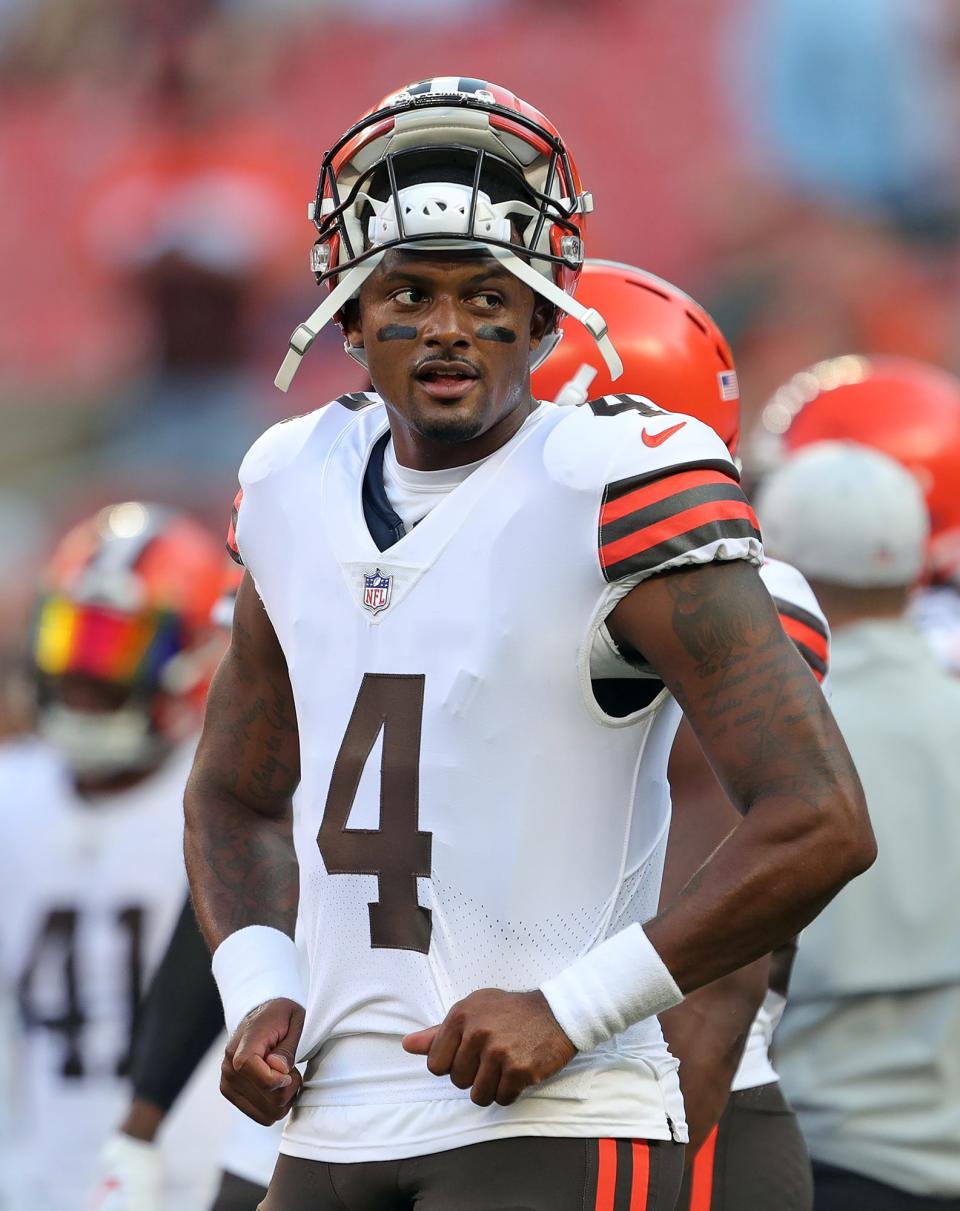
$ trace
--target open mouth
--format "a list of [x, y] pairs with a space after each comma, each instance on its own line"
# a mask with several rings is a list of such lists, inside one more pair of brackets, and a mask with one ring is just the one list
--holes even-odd
[[457, 400], [463, 398], [472, 388], [479, 377], [478, 372], [466, 362], [434, 360], [421, 365], [415, 373], [415, 377], [426, 393], [434, 398], [442, 400]]

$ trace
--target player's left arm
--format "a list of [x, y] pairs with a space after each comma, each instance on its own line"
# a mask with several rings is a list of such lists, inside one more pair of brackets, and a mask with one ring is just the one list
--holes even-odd
[[876, 847], [862, 790], [851, 757], [819, 687], [782, 626], [772, 599], [752, 565], [736, 561], [710, 564], [654, 576], [631, 589], [607, 621], [615, 640], [643, 653], [681, 705], [716, 776], [733, 804], [745, 815], [708, 860], [644, 931], [679, 988], [686, 994], [762, 957], [806, 926], [844, 885], [875, 860]]

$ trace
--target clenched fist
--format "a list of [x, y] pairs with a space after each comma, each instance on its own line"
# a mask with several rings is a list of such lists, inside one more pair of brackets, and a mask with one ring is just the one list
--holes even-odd
[[263, 1125], [270, 1125], [287, 1114], [300, 1089], [301, 1078], [294, 1061], [304, 1022], [304, 1008], [292, 1000], [277, 998], [266, 1002], [246, 1015], [227, 1044], [221, 1068], [220, 1090], [225, 1097], [253, 1120]]
[[538, 991], [516, 993], [492, 988], [477, 990], [453, 1006], [441, 1024], [405, 1036], [402, 1047], [412, 1054], [426, 1055], [428, 1071], [437, 1076], [449, 1075], [453, 1084], [462, 1089], [471, 1089], [471, 1101], [480, 1106], [512, 1104], [524, 1089], [536, 1085], [564, 1067], [576, 1055], [576, 1048], [556, 1021], [543, 994]]

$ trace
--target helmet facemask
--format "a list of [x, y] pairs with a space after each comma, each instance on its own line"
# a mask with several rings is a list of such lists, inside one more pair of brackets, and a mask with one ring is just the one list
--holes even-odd
[[[430, 106], [411, 109], [411, 97], [404, 104], [375, 112], [352, 128], [324, 158], [317, 195], [309, 213], [319, 233], [311, 258], [318, 284], [329, 283], [332, 292], [311, 317], [295, 331], [276, 383], [286, 391], [302, 357], [321, 328], [352, 298], [391, 248], [410, 248], [448, 252], [482, 250], [560, 310], [574, 315], [593, 333], [615, 378], [621, 370], [600, 313], [584, 308], [557, 283], [568, 276], [575, 282], [583, 260], [582, 217], [592, 209], [590, 194], [578, 193], [574, 174], [562, 142], [532, 120], [504, 107], [484, 104], [481, 116], [500, 113], [513, 124], [529, 130], [530, 142], [474, 127], [458, 115], [438, 123], [435, 102], [430, 129], [424, 127]], [[395, 114], [387, 151], [378, 151], [383, 139], [364, 144], [364, 134], [387, 121]], [[530, 357], [533, 366], [545, 359], [560, 337], [555, 324]], [[504, 158], [510, 150], [540, 164], [534, 172]], [[445, 97], [444, 114], [458, 103], [466, 107], [471, 99]], [[362, 144], [346, 163], [341, 159], [344, 147]], [[450, 132], [470, 142], [431, 140]], [[346, 351], [363, 364], [363, 352], [348, 345]], [[409, 131], [400, 132], [402, 121], [408, 120]]]

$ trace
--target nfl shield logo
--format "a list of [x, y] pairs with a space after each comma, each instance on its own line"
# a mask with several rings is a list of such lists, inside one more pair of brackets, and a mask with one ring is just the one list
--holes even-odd
[[372, 575], [363, 575], [364, 583], [362, 601], [363, 606], [372, 613], [376, 613], [386, 608], [390, 602], [392, 583], [392, 576], [383, 574], [378, 567]]

